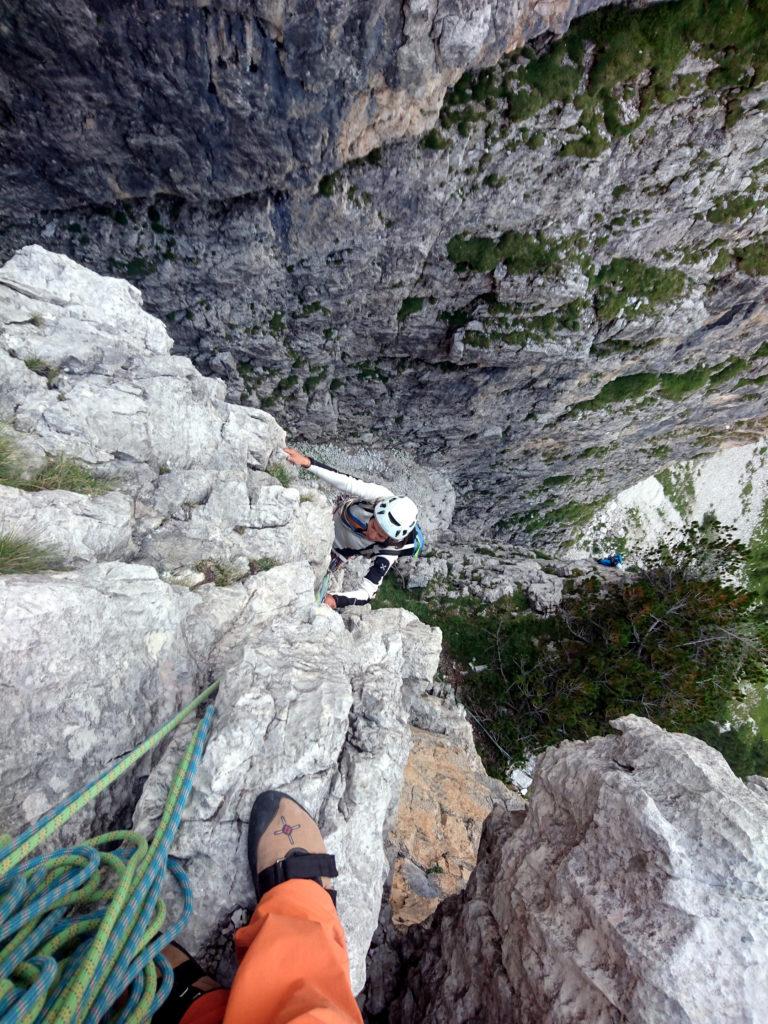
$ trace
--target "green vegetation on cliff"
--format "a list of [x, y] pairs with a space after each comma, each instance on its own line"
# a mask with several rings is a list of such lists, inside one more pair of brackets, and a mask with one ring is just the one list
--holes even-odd
[[[747, 360], [737, 358], [712, 366], [700, 365], [679, 373], [639, 372], [615, 378], [605, 384], [594, 397], [574, 404], [565, 415], [569, 416], [584, 412], [599, 410], [618, 403], [641, 398], [658, 387], [658, 397], [670, 401], [679, 401], [708, 385], [711, 390], [728, 381], [748, 366]], [[740, 381], [736, 386], [756, 383], [757, 378]]]
[[9, 486], [28, 491], [55, 490], [65, 490], [94, 496], [103, 494], [113, 489], [115, 485], [112, 481], [97, 476], [79, 462], [64, 456], [49, 457], [41, 468], [33, 474], [25, 473], [21, 454], [8, 435], [0, 431], [0, 485]]
[[496, 241], [486, 237], [467, 237], [459, 234], [451, 238], [447, 247], [448, 256], [459, 271], [471, 270], [483, 273], [490, 273], [502, 262], [511, 274], [546, 273], [554, 269], [559, 264], [560, 252], [557, 243], [544, 237], [540, 232], [537, 236], [508, 230]]
[[685, 274], [679, 270], [657, 267], [632, 258], [617, 258], [601, 268], [595, 278], [596, 287], [595, 300], [597, 316], [601, 321], [609, 321], [621, 315], [625, 319], [634, 319], [652, 311], [657, 306], [670, 303], [684, 293], [687, 281]]
[[53, 549], [12, 532], [0, 532], [0, 575], [35, 573], [61, 567], [60, 560]]
[[736, 584], [727, 586], [721, 581], [738, 573], [746, 555], [743, 547], [715, 528], [694, 526], [678, 546], [660, 549], [648, 560], [645, 568], [602, 589], [596, 579], [583, 580], [555, 615], [545, 619], [521, 612], [509, 599], [488, 605], [472, 599], [442, 600], [401, 590], [392, 582], [386, 584], [377, 603], [406, 606], [425, 621], [443, 628], [446, 651], [467, 671], [459, 694], [484, 732], [477, 737], [488, 769], [503, 775], [509, 761], [521, 765], [527, 756], [564, 739], [584, 739], [610, 731], [610, 720], [631, 713], [644, 715], [666, 729], [696, 734], [720, 749], [740, 774], [768, 771], [768, 713], [765, 734], [740, 727], [725, 733], [712, 724], [728, 722], [751, 692], [758, 703], [765, 693], [767, 628], [751, 593]]
[[[637, 128], [655, 106], [667, 104], [696, 91], [705, 92], [722, 105], [727, 127], [742, 115], [741, 95], [768, 78], [768, 0], [680, 0], [674, 3], [655, 4], [644, 10], [615, 7], [605, 8], [574, 20], [565, 37], [544, 50], [530, 45], [500, 62], [495, 68], [465, 74], [448, 93], [440, 116], [443, 128], [457, 127], [461, 135], [467, 135], [475, 122], [492, 118], [518, 122], [527, 120], [551, 104], [572, 102], [581, 112], [579, 137], [563, 145], [560, 155], [594, 158], [610, 144], [610, 138], [625, 135]], [[680, 75], [675, 74], [682, 61], [694, 49], [699, 60], [713, 61], [712, 70]]]
[[738, 250], [735, 255], [738, 268], [751, 276], [768, 276], [768, 237], [764, 237]]

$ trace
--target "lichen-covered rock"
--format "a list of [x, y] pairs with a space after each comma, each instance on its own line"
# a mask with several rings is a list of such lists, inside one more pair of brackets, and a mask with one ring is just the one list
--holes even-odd
[[538, 761], [532, 795], [525, 815], [496, 809], [487, 824], [476, 870], [465, 892], [444, 902], [426, 927], [411, 930], [404, 943], [399, 986], [383, 997], [391, 1023], [459, 1024], [480, 1020], [510, 1024], [641, 1021], [647, 1024], [757, 1024], [768, 1004], [768, 970], [763, 953], [768, 936], [768, 834], [765, 780], [740, 782], [720, 755], [692, 737], [664, 732], [646, 720], [629, 715], [613, 723], [620, 734], [551, 747]]

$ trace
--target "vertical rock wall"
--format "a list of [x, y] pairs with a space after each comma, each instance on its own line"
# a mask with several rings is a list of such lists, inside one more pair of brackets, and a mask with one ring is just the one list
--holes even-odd
[[399, 982], [377, 1000], [389, 1009], [377, 1019], [400, 1023], [459, 1024], [475, 1022], [619, 1024], [628, 1021], [650, 1024], [746, 1024], [761, 1020], [768, 1001], [768, 971], [763, 953], [768, 935], [768, 835], [765, 779], [737, 780], [721, 756], [693, 737], [667, 733], [645, 720], [630, 715], [613, 723], [620, 734], [553, 747], [539, 759], [527, 812], [509, 814], [498, 807], [487, 822], [476, 871], [464, 893], [445, 901], [425, 927], [412, 929], [402, 944]]

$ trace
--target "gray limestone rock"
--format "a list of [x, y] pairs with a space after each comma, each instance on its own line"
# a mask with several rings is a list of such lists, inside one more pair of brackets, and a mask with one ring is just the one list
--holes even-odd
[[[0, 575], [0, 664], [2, 668], [3, 733], [14, 741], [0, 744], [0, 822], [13, 835], [57, 802], [91, 780], [120, 755], [130, 751], [196, 692], [199, 666], [190, 655], [183, 628], [201, 597], [161, 582], [154, 567], [106, 561], [65, 573], [46, 573], [33, 576]], [[88, 808], [64, 831], [64, 838], [88, 834], [114, 822], [132, 796], [133, 779], [128, 778], [108, 791], [97, 806]]]
[[645, 1024], [757, 1024], [768, 1004], [768, 972], [762, 952], [768, 939], [768, 834], [765, 785], [736, 779], [721, 756], [693, 737], [667, 733], [645, 720], [630, 715], [613, 723], [620, 735], [562, 744], [539, 757], [527, 813], [509, 815], [498, 807], [487, 823], [476, 870], [464, 894], [447, 900], [423, 929], [413, 929], [404, 942], [399, 988], [384, 995], [391, 1023], [457, 1024], [479, 1020], [509, 1024], [641, 1021]]
[[[232, 971], [230, 933], [253, 899], [244, 850], [244, 829], [253, 799], [262, 788], [286, 788], [316, 814], [340, 867], [339, 905], [347, 930], [356, 989], [363, 985], [365, 955], [377, 922], [387, 865], [385, 841], [410, 744], [410, 705], [430, 687], [439, 656], [440, 634], [401, 610], [383, 610], [348, 622], [315, 601], [315, 583], [325, 567], [332, 535], [331, 507], [323, 494], [292, 476], [297, 486], [285, 486], [269, 471], [285, 435], [268, 413], [226, 403], [223, 383], [201, 377], [187, 360], [170, 354], [171, 341], [161, 324], [142, 310], [139, 292], [124, 281], [100, 278], [64, 257], [30, 246], [0, 270], [0, 412], [26, 478], [52, 455], [86, 463], [115, 488], [99, 498], [64, 490], [25, 490], [0, 485], [0, 528], [55, 545], [74, 571], [0, 576], [0, 663], [9, 742], [0, 749], [0, 822], [13, 834], [140, 742], [212, 679], [220, 681], [215, 725], [176, 844], [191, 874], [196, 909], [185, 940], [224, 978]], [[149, 759], [62, 830], [64, 842], [123, 823], [152, 765]], [[150, 829], [191, 724], [158, 753], [136, 819]]]
[[[16, 120], [0, 120], [13, 156], [28, 154], [40, 141], [28, 133], [29, 95], [58, 95], [73, 66], [97, 91], [71, 89], [61, 121], [34, 106], [36, 122], [55, 120], [46, 142], [61, 162], [51, 177], [13, 175], [13, 188], [35, 193], [38, 211], [13, 204], [2, 234], [5, 255], [23, 243], [42, 240], [103, 270], [141, 281], [151, 308], [161, 311], [180, 351], [226, 381], [229, 396], [275, 412], [294, 438], [389, 453], [394, 449], [451, 480], [462, 530], [514, 541], [540, 534], [539, 548], [561, 540], [610, 496], [672, 461], [710, 453], [736, 434], [745, 442], [763, 431], [765, 274], [741, 254], [761, 251], [767, 222], [762, 178], [768, 85], [749, 72], [738, 87], [718, 84], [712, 59], [691, 52], [682, 59], [662, 100], [647, 104], [650, 69], [642, 69], [614, 87], [615, 119], [587, 131], [595, 95], [581, 96], [600, 48], [587, 46], [579, 86], [523, 117], [509, 101], [510, 79], [574, 17], [602, 5], [590, 2], [375, 5], [353, 15], [347, 2], [315, 13], [310, 23], [288, 3], [224, 14], [215, 7], [137, 15], [126, 35], [121, 11], [105, 13], [97, 26], [77, 0], [66, 0], [71, 15], [52, 85], [43, 65], [26, 66], [26, 47], [16, 47], [2, 70], [19, 75], [2, 94]], [[509, 232], [542, 240], [553, 258], [534, 268], [485, 259], [474, 269], [450, 258], [451, 242], [466, 236], [489, 248]], [[487, 66], [487, 76], [466, 79], [445, 104], [435, 138], [409, 139], [434, 125], [445, 87], [469, 67]], [[90, 39], [117, 31], [106, 65], [79, 49], [83, 16]], [[152, 98], [126, 135], [116, 129], [135, 95]], [[160, 64], [129, 60], [134, 47], [151, 41]], [[164, 57], [179, 78], [154, 78]], [[48, 24], [48, 13], [27, 29], [31, 39]], [[666, 288], [683, 273], [680, 295]], [[524, 55], [509, 50], [531, 38]], [[723, 37], [724, 54], [740, 48]]]
[[[468, 66], [486, 65], [538, 33], [563, 30], [576, 14], [601, 6], [604, 0], [558, 0], [544, 4], [531, 0], [506, 5], [487, 0], [396, 4], [347, 2], [308, 9], [296, 0], [237, 0], [184, 7], [152, 1], [138, 9], [94, 8], [82, 0], [68, 0], [54, 10], [39, 0], [3, 15], [0, 34], [1, 145], [8, 158], [2, 173], [3, 191], [14, 210], [82, 205], [160, 194], [221, 200], [284, 189], [286, 181], [303, 188], [347, 159], [363, 156], [383, 142], [420, 134], [433, 124], [446, 90]], [[39, 159], [44, 138], [46, 160]]]
[[88, 562], [121, 559], [128, 560], [135, 550], [132, 539], [133, 515], [134, 509], [132, 500], [127, 495], [115, 492], [93, 497], [63, 490], [29, 492], [12, 487], [0, 486], [0, 530], [52, 548], [69, 567]]
[[[203, 625], [203, 645], [212, 651], [211, 672], [221, 683], [214, 727], [174, 848], [190, 872], [195, 900], [194, 914], [183, 940], [221, 977], [230, 977], [233, 967], [226, 920], [242, 921], [253, 904], [253, 887], [245, 852], [248, 818], [253, 800], [263, 789], [276, 788], [289, 792], [317, 817], [329, 848], [337, 856], [339, 907], [349, 945], [355, 991], [363, 986], [365, 956], [376, 926], [387, 865], [383, 842], [399, 792], [410, 740], [409, 713], [412, 689], [428, 687], [437, 662], [441, 635], [403, 611], [380, 611], [352, 623], [349, 631], [338, 614], [314, 605], [312, 576], [305, 567], [282, 566], [259, 575], [243, 584], [248, 596], [231, 627], [216, 643]], [[135, 825], [147, 829], [156, 815], [178, 751], [173, 750], [150, 777], [136, 813]]]
[[319, 495], [285, 487], [265, 470], [285, 435], [269, 413], [226, 403], [223, 383], [201, 376], [186, 358], [170, 355], [172, 341], [160, 322], [142, 309], [140, 293], [125, 281], [99, 277], [63, 257], [34, 246], [20, 252], [0, 271], [0, 385], [0, 421], [18, 452], [20, 477], [51, 457], [74, 459], [113, 483], [113, 492], [96, 499], [63, 491], [29, 494], [0, 486], [0, 527], [12, 529], [24, 518], [22, 532], [56, 548], [65, 564], [116, 557], [150, 563], [164, 572], [192, 569], [205, 561], [237, 575], [275, 563], [309, 560], [321, 576], [330, 547], [331, 529], [327, 506]]
[[462, 597], [473, 596], [491, 603], [507, 597], [523, 597], [533, 611], [546, 615], [555, 611], [562, 602], [565, 578], [597, 576], [606, 584], [617, 577], [616, 570], [602, 568], [592, 559], [567, 560], [549, 557], [519, 546], [497, 543], [490, 547], [466, 544], [458, 541], [448, 546], [441, 545], [430, 549], [429, 556], [414, 563], [398, 566], [396, 571], [407, 587], [413, 589], [426, 589], [430, 596]]

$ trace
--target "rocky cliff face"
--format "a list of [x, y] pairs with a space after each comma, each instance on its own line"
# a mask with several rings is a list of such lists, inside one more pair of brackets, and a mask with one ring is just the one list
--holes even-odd
[[668, 733], [631, 715], [614, 723], [620, 734], [552, 748], [539, 760], [527, 813], [496, 808], [486, 825], [477, 868], [464, 894], [446, 900], [426, 925], [411, 930], [400, 945], [400, 964], [387, 977], [378, 975], [369, 990], [369, 1005], [383, 1022], [449, 1024], [480, 1021], [616, 1024], [636, 1020], [648, 1024], [689, 1024], [715, 1021], [744, 1024], [761, 1020], [768, 1000], [768, 974], [762, 953], [768, 934], [765, 867], [768, 862], [765, 779], [752, 778], [745, 785], [731, 773], [722, 757], [691, 737]]
[[314, 5], [295, 0], [228, 0], [184, 7], [145, 0], [118, 8], [96, 0], [67, 0], [54, 8], [37, 1], [3, 14], [0, 38], [0, 143], [9, 157], [0, 175], [4, 197], [26, 212], [169, 195], [191, 200], [273, 196], [317, 183], [322, 174], [389, 141], [423, 133], [435, 120], [447, 89], [469, 67], [482, 67], [545, 31], [562, 32], [575, 15], [601, 7], [607, 0], [517, 0], [513, 3], [423, 0], [415, 3], [351, 2]]
[[[62, 257], [31, 246], [0, 268], [0, 560], [22, 540], [34, 544], [49, 570], [30, 574], [1, 562], [0, 621], [4, 738], [0, 755], [0, 819], [4, 831], [16, 832], [143, 739], [211, 679], [220, 680], [215, 725], [176, 844], [192, 875], [196, 911], [185, 940], [225, 979], [231, 968], [226, 935], [253, 904], [244, 834], [253, 797], [264, 788], [285, 788], [316, 814], [342, 869], [338, 903], [349, 939], [355, 988], [363, 986], [365, 954], [377, 923], [388, 863], [384, 844], [397, 802], [410, 743], [410, 710], [424, 726], [437, 699], [425, 695], [437, 666], [441, 635], [404, 611], [384, 610], [347, 621], [314, 601], [317, 576], [327, 563], [331, 528], [330, 504], [315, 487], [285, 486], [265, 470], [285, 434], [268, 413], [226, 403], [223, 383], [199, 375], [186, 358], [169, 355], [171, 340], [161, 324], [142, 310], [139, 293], [124, 281], [100, 278]], [[68, 827], [65, 841], [125, 821], [152, 765], [146, 764], [138, 777], [112, 790]], [[176, 758], [174, 743], [144, 788], [136, 822], [149, 828]], [[75, 493], [73, 486], [107, 493]], [[82, 476], [70, 479], [76, 459]]]
[[[0, 269], [0, 558], [22, 540], [36, 546], [46, 571], [0, 573], [0, 661], [7, 737], [0, 751], [0, 818], [4, 830], [16, 831], [134, 745], [211, 679], [220, 680], [215, 724], [176, 842], [192, 878], [195, 911], [184, 940], [223, 981], [232, 973], [229, 934], [247, 915], [252, 896], [243, 838], [252, 799], [264, 787], [284, 787], [315, 813], [340, 866], [339, 907], [350, 947], [354, 988], [362, 988], [371, 936], [365, 1001], [370, 1021], [572, 1023], [745, 1024], [758, 1021], [768, 1000], [766, 780], [738, 781], [720, 756], [692, 737], [669, 734], [634, 716], [615, 722], [620, 735], [561, 745], [540, 757], [528, 804], [482, 773], [463, 712], [434, 685], [440, 634], [397, 608], [344, 618], [315, 604], [314, 590], [329, 544], [330, 508], [320, 490], [267, 473], [284, 433], [267, 412], [226, 403], [222, 382], [202, 377], [185, 357], [169, 355], [171, 339], [124, 280], [102, 279], [65, 258], [31, 246]], [[151, 831], [184, 735], [67, 828], [65, 841], [127, 820], [139, 793], [135, 824]], [[531, 568], [521, 552], [506, 568], [523, 582]], [[489, 811], [476, 869], [465, 888], [483, 817]]]
[[[591, 4], [339, 5], [312, 12], [280, 4], [154, 10], [150, 4], [117, 11], [71, 0], [57, 44], [55, 77], [30, 64], [51, 24], [33, 8], [6, 23], [5, 148], [40, 173], [25, 176], [9, 161], [5, 189], [17, 197], [3, 216], [5, 249], [40, 239], [96, 268], [138, 279], [183, 352], [228, 383], [230, 396], [277, 413], [296, 435], [404, 451], [416, 461], [448, 474], [456, 487], [459, 524], [509, 540], [537, 532], [554, 538], [584, 520], [607, 497], [671, 460], [715, 450], [725, 435], [752, 439], [764, 430], [765, 166], [766, 89], [762, 2], [733, 5], [728, 18], [688, 0], [640, 11], [601, 10], [575, 22], [561, 44], [549, 40]], [[535, 36], [533, 48], [502, 56]]]

